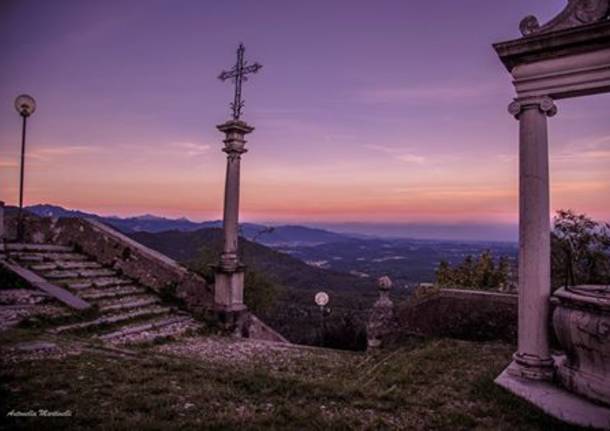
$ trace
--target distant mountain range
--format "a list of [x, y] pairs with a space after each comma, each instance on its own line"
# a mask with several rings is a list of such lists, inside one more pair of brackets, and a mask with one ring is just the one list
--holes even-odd
[[[196, 230], [223, 227], [220, 220], [215, 221], [195, 222], [185, 218], [171, 219], [148, 214], [140, 216], [123, 218], [114, 216], [100, 216], [96, 214], [83, 212], [78, 210], [71, 210], [55, 205], [44, 204], [29, 206], [27, 210], [39, 216], [52, 217], [71, 217], [92, 218], [129, 234], [137, 232], [148, 232], [155, 233], [169, 231], [191, 232]], [[300, 246], [317, 245], [332, 242], [338, 242], [351, 239], [349, 235], [335, 233], [323, 229], [292, 225], [276, 226], [268, 226], [250, 223], [240, 224], [241, 236], [262, 244], [277, 246]]]
[[[360, 291], [367, 290], [371, 293], [375, 293], [373, 281], [359, 278], [347, 273], [311, 266], [299, 259], [275, 250], [264, 245], [240, 238], [239, 245], [241, 260], [246, 266], [266, 275], [283, 286], [294, 289], [300, 289], [308, 291], [319, 289], [342, 292], [354, 290]], [[136, 232], [128, 235], [138, 242], [176, 260], [188, 264], [195, 261], [200, 268], [216, 262], [222, 250], [222, 230], [217, 228], [206, 228], [187, 232], [177, 230], [153, 233], [149, 232]]]

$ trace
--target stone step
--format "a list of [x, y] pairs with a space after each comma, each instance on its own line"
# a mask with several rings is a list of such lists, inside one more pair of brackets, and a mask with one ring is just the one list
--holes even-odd
[[[179, 334], [178, 328], [168, 328], [168, 327], [180, 324], [193, 323], [195, 322], [191, 317], [185, 316], [172, 316], [165, 319], [122, 327], [121, 329], [97, 336], [104, 341], [109, 341], [116, 339], [127, 338], [132, 335], [144, 335], [144, 337], [135, 337], [138, 342], [149, 341], [150, 335], [153, 335], [153, 339], [161, 335], [165, 337]], [[172, 329], [162, 334], [157, 333], [147, 334], [143, 334], [143, 333], [160, 329], [165, 328]], [[121, 340], [125, 342], [136, 341], [127, 339], [128, 340]]]
[[80, 278], [62, 279], [56, 281], [56, 282], [64, 285], [71, 289], [78, 290], [97, 288], [115, 287], [133, 284], [133, 281], [120, 277], [114, 277], [92, 278], [91, 279], [78, 277]]
[[43, 262], [44, 258], [43, 256], [38, 254], [19, 253], [13, 254], [15, 253], [11, 253], [11, 257], [23, 262]]
[[49, 262], [45, 263], [37, 263], [29, 265], [29, 268], [33, 270], [38, 272], [41, 271], [47, 271], [54, 270], [58, 268], [57, 264], [52, 262]]
[[78, 270], [79, 276], [87, 278], [110, 277], [116, 277], [118, 273], [114, 270], [105, 268], [101, 268], [99, 269], [82, 269]]
[[98, 307], [100, 312], [111, 312], [123, 310], [127, 310], [139, 308], [159, 303], [159, 298], [151, 296], [145, 299], [137, 299], [133, 301], [123, 302], [115, 302], [111, 304]]
[[178, 322], [159, 328], [149, 330], [109, 340], [106, 342], [114, 346], [129, 345], [140, 345], [146, 343], [156, 343], [160, 341], [174, 341], [182, 337], [187, 335], [189, 331], [194, 331], [193, 332], [202, 327], [201, 324], [191, 319], [179, 322]]
[[151, 299], [160, 300], [156, 295], [152, 295], [148, 292], [143, 293], [139, 293], [127, 295], [122, 297], [114, 298], [103, 299], [96, 302], [96, 305], [101, 308], [103, 307], [121, 304], [124, 303], [130, 303], [136, 301], [141, 301], [147, 299]]
[[154, 307], [142, 308], [132, 312], [126, 313], [107, 315], [94, 320], [60, 326], [52, 329], [50, 332], [55, 333], [69, 332], [116, 324], [134, 319], [164, 315], [170, 313], [172, 308], [156, 306]]
[[65, 260], [67, 261], [56, 261], [55, 264], [59, 269], [70, 270], [74, 269], [78, 270], [83, 269], [98, 269], [102, 268], [102, 265], [96, 262], [92, 261], [71, 261]]
[[105, 277], [101, 278], [97, 278], [91, 279], [93, 286], [98, 287], [106, 287], [132, 284], [133, 282], [128, 279], [120, 277]]
[[43, 272], [41, 274], [44, 278], [54, 280], [63, 279], [78, 278], [80, 274], [76, 271], [66, 270], [53, 270], [49, 271]]
[[101, 268], [103, 269], [81, 269], [59, 270], [53, 270], [42, 273], [43, 277], [50, 279], [59, 279], [82, 278], [116, 277], [117, 275], [116, 271], [109, 269]]
[[102, 299], [113, 298], [129, 295], [138, 294], [143, 294], [149, 291], [144, 287], [133, 285], [126, 285], [113, 288], [95, 289], [95, 288], [83, 290], [79, 295], [81, 298], [89, 301], [93, 300], [93, 301]]
[[54, 261], [56, 262], [51, 262], [35, 263], [30, 265], [30, 269], [34, 271], [50, 271], [55, 269], [64, 271], [67, 270], [74, 270], [78, 271], [83, 270], [96, 270], [102, 268], [102, 265], [96, 262], [76, 261], [77, 262], [63, 261]]
[[46, 252], [25, 252], [19, 251], [17, 252], [11, 252], [10, 257], [18, 260], [27, 261], [49, 261], [53, 262], [70, 260], [71, 261], [84, 261], [89, 260], [87, 256], [77, 253], [68, 252], [64, 253]]
[[43, 244], [21, 243], [12, 243], [6, 244], [6, 249], [10, 251], [19, 251], [42, 252], [74, 252], [74, 247], [49, 244]]

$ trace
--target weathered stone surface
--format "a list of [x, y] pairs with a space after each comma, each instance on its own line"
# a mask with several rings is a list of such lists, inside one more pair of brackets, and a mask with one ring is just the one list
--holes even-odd
[[2, 261], [0, 264], [6, 270], [15, 274], [24, 280], [30, 285], [52, 296], [70, 307], [80, 310], [84, 310], [90, 308], [90, 305], [85, 301], [66, 290], [56, 285], [49, 283], [43, 278], [25, 268], [10, 262]]
[[88, 289], [83, 291], [78, 295], [82, 298], [86, 300], [93, 301], [108, 298], [118, 297], [135, 294], [142, 294], [147, 292], [147, 289], [143, 287], [137, 286], [126, 285], [112, 288], [98, 289]]
[[496, 378], [495, 383], [533, 404], [549, 415], [574, 425], [606, 430], [610, 429], [610, 409], [593, 403], [566, 390], [550, 382], [533, 380], [516, 377], [509, 373], [507, 368], [501, 375]]
[[[117, 344], [141, 342], [145, 342], [160, 336], [164, 336], [177, 335], [188, 328], [196, 328], [201, 325], [195, 321], [189, 316], [175, 316], [142, 324], [131, 325], [124, 327], [119, 330], [100, 335], [99, 338], [106, 341], [112, 341]], [[158, 329], [164, 328], [172, 326], [169, 331], [165, 330], [163, 334], [154, 331]]]
[[556, 364], [559, 379], [566, 388], [593, 400], [610, 406], [610, 286], [574, 286], [576, 287], [560, 288], [554, 295], [553, 300], [557, 304], [553, 316], [553, 325], [558, 340], [566, 355], [561, 361]]
[[517, 295], [502, 293], [470, 290], [448, 289], [429, 289], [428, 292], [415, 295], [412, 301], [397, 307], [396, 314], [398, 324], [397, 333], [406, 335], [410, 334], [451, 337], [481, 341], [498, 339], [513, 342], [517, 340], [517, 319], [518, 299]]
[[[203, 278], [179, 265], [173, 260], [137, 243], [118, 232], [96, 221], [70, 218], [54, 219], [26, 216], [26, 240], [41, 243], [49, 243], [66, 247], [75, 246], [80, 253], [39, 251], [31, 255], [37, 261], [58, 265], [58, 269], [77, 272], [79, 277], [58, 279], [57, 283], [62, 283], [70, 289], [83, 292], [85, 296], [91, 292], [90, 301], [99, 302], [109, 298], [118, 299], [131, 295], [128, 291], [119, 294], [121, 287], [138, 285], [145, 286], [155, 292], [167, 294], [182, 299], [189, 310], [201, 316], [211, 316], [210, 312], [214, 311], [214, 290]], [[281, 336], [257, 319], [243, 318], [242, 312], [238, 310], [233, 317], [225, 316], [235, 323], [246, 324], [238, 331], [245, 336], [259, 336], [284, 340]], [[120, 277], [95, 277], [102, 273], [82, 271], [89, 269], [102, 269], [121, 273]], [[112, 309], [103, 309], [103, 313], [114, 313], [124, 308], [123, 303], [115, 303]], [[9, 231], [15, 231], [15, 220], [9, 220]], [[17, 251], [13, 256], [20, 259], [27, 252]], [[146, 306], [137, 302], [134, 309], [127, 307], [133, 311]], [[217, 320], [222, 317], [215, 313], [213, 318]], [[108, 289], [113, 290], [104, 293]]]
[[44, 278], [51, 279], [60, 279], [73, 278], [77, 278], [79, 277], [79, 273], [75, 271], [59, 270], [50, 270], [52, 271], [47, 271], [43, 273], [42, 274]]
[[152, 297], [143, 299], [138, 299], [131, 301], [119, 301], [106, 305], [100, 306], [99, 309], [102, 312], [126, 310], [143, 307], [159, 303], [159, 299], [155, 297]]
[[169, 307], [154, 306], [150, 307], [143, 307], [131, 312], [116, 314], [103, 317], [93, 320], [75, 324], [65, 325], [54, 328], [51, 332], [56, 333], [75, 331], [79, 330], [104, 326], [128, 321], [136, 318], [153, 317], [170, 313], [172, 311]]

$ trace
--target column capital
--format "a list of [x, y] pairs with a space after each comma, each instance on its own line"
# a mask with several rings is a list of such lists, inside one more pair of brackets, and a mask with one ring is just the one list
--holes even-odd
[[548, 96], [542, 96], [542, 97], [515, 99], [508, 105], [508, 112], [518, 120], [522, 112], [527, 109], [538, 109], [548, 117], [555, 116], [558, 110], [552, 98]]
[[256, 129], [245, 122], [240, 120], [230, 120], [222, 124], [216, 126], [218, 130], [227, 134], [232, 132], [235, 133], [239, 133], [243, 135], [250, 133]]
[[231, 120], [217, 126], [217, 129], [226, 135], [224, 141], [225, 147], [221, 150], [229, 155], [230, 158], [234, 158], [239, 157], [240, 154], [247, 152], [245, 148], [246, 141], [244, 138], [245, 135], [251, 133], [255, 128], [242, 121], [236, 120]]

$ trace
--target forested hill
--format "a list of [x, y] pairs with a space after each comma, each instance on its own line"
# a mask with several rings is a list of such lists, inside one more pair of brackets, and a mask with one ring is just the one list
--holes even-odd
[[[374, 292], [374, 282], [344, 273], [313, 267], [296, 258], [284, 253], [279, 252], [263, 245], [240, 238], [239, 245], [241, 259], [243, 263], [257, 272], [288, 288], [313, 291], [326, 290], [339, 292], [354, 291], [365, 291]], [[154, 233], [146, 232], [136, 232], [128, 234], [131, 238], [176, 260], [203, 269], [207, 265], [216, 263], [222, 249], [222, 229], [210, 228], [188, 232], [176, 231], [170, 231]]]

